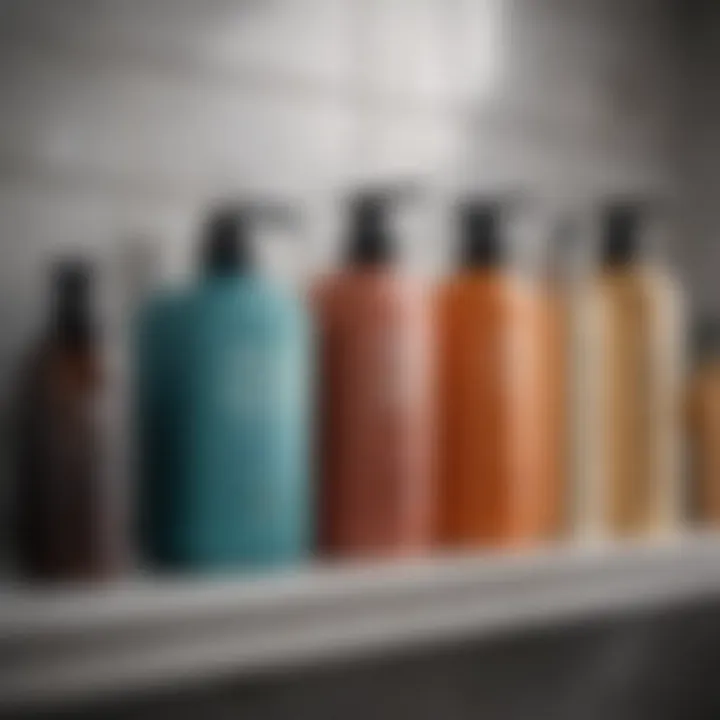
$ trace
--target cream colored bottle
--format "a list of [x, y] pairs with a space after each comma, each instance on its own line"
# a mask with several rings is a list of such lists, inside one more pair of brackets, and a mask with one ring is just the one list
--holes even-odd
[[672, 533], [679, 528], [682, 519], [684, 453], [682, 445], [682, 399], [684, 368], [683, 305], [681, 293], [664, 267], [640, 259], [641, 205], [629, 203], [613, 203], [605, 209], [602, 220], [602, 268], [589, 284], [576, 319], [578, 378], [575, 400], [576, 437], [575, 464], [577, 488], [576, 521], [579, 534], [587, 538], [624, 538]]

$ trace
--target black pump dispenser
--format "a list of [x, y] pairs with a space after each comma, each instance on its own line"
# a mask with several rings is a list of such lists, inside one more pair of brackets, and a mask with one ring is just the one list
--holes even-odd
[[397, 182], [362, 188], [351, 193], [349, 200], [349, 231], [346, 263], [352, 267], [383, 267], [392, 264], [398, 254], [391, 225], [391, 214], [399, 204], [416, 199], [422, 192], [422, 187], [412, 181]]
[[248, 219], [246, 213], [240, 209], [222, 208], [217, 210], [208, 218], [204, 234], [204, 241], [202, 263], [207, 274], [214, 275], [237, 274], [250, 268], [253, 263], [249, 237]]
[[53, 297], [52, 336], [63, 345], [75, 348], [85, 347], [91, 344], [94, 337], [95, 330], [92, 305], [92, 282], [93, 268], [89, 262], [78, 259], [62, 260], [55, 266], [53, 274]]
[[216, 276], [221, 275], [233, 275], [252, 271], [255, 265], [255, 258], [252, 246], [252, 233], [257, 222], [268, 221], [287, 225], [294, 217], [290, 207], [279, 203], [248, 201], [217, 207], [208, 217], [204, 230], [201, 262], [206, 274]]
[[610, 203], [604, 208], [602, 218], [602, 243], [601, 258], [603, 265], [609, 268], [616, 268], [628, 266], [635, 261], [639, 250], [639, 237], [642, 221], [641, 215], [642, 209], [640, 203], [629, 201], [616, 201]]
[[394, 260], [395, 250], [389, 226], [389, 204], [392, 198], [388, 194], [381, 191], [359, 191], [351, 197], [349, 210], [350, 218], [350, 230], [348, 258], [348, 263], [352, 266], [381, 266], [390, 264]]
[[460, 262], [462, 267], [473, 270], [494, 268], [501, 264], [503, 257], [503, 245], [502, 228], [505, 203], [500, 199], [472, 198], [461, 202], [458, 207], [460, 243]]

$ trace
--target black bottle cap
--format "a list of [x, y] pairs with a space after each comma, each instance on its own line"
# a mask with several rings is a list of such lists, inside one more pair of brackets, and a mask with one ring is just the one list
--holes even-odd
[[65, 259], [57, 263], [53, 269], [53, 335], [62, 343], [72, 345], [82, 345], [91, 342], [94, 336], [94, 326], [92, 302], [93, 268], [90, 262], [80, 259]]
[[642, 220], [642, 208], [640, 203], [629, 201], [616, 201], [608, 204], [603, 211], [602, 222], [602, 240], [601, 261], [607, 267], [624, 267], [635, 261], [639, 250], [639, 238]]
[[395, 250], [389, 226], [388, 211], [389, 198], [381, 192], [364, 191], [356, 194], [350, 199], [350, 215], [349, 264], [356, 266], [373, 266], [390, 264], [394, 259]]
[[388, 266], [395, 260], [397, 251], [390, 222], [391, 214], [399, 204], [416, 198], [421, 192], [421, 188], [417, 183], [400, 181], [359, 189], [351, 193], [349, 200], [349, 229], [347, 263], [351, 266], [364, 267]]
[[287, 224], [296, 218], [290, 206], [280, 203], [256, 201], [247, 201], [219, 206], [211, 212], [206, 221], [203, 241], [201, 263], [206, 273], [210, 275], [231, 275], [251, 271], [256, 264], [252, 245], [252, 234], [258, 222], [265, 221]]
[[202, 264], [207, 273], [213, 275], [234, 274], [242, 272], [252, 266], [253, 262], [249, 236], [248, 220], [246, 212], [242, 209], [227, 206], [216, 209], [207, 219], [204, 231], [204, 241], [202, 255]]
[[499, 265], [503, 258], [503, 248], [502, 229], [504, 204], [502, 200], [483, 198], [471, 198], [461, 202], [458, 209], [460, 242], [460, 262], [462, 267], [469, 269], [491, 268]]

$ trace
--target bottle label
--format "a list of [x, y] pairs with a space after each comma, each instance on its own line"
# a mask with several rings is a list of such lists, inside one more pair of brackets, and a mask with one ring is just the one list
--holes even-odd
[[252, 422], [257, 420], [281, 417], [283, 413], [297, 404], [299, 400], [299, 373], [293, 371], [292, 364], [285, 360], [281, 351], [265, 346], [255, 346], [244, 344], [233, 348], [222, 356], [220, 372], [216, 376], [219, 380], [216, 385], [217, 401], [223, 413]]

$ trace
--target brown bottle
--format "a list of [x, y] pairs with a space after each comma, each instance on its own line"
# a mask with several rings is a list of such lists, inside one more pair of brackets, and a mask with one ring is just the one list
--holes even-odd
[[17, 411], [18, 491], [17, 521], [19, 560], [23, 575], [32, 579], [88, 579], [105, 575], [115, 570], [119, 550], [110, 513], [108, 488], [103, 486], [101, 471], [102, 448], [101, 407], [102, 369], [92, 320], [90, 267], [83, 262], [63, 262], [56, 267], [53, 282], [53, 306], [50, 325], [44, 339], [29, 360], [22, 379]]
[[315, 302], [320, 338], [321, 434], [320, 543], [323, 553], [345, 556], [384, 556], [411, 553], [428, 548], [433, 538], [433, 509], [435, 502], [433, 481], [432, 368], [433, 345], [429, 303], [420, 285], [392, 268], [392, 245], [385, 215], [387, 196], [364, 192], [356, 198], [352, 208], [350, 261], [347, 269], [322, 283], [317, 289]]

